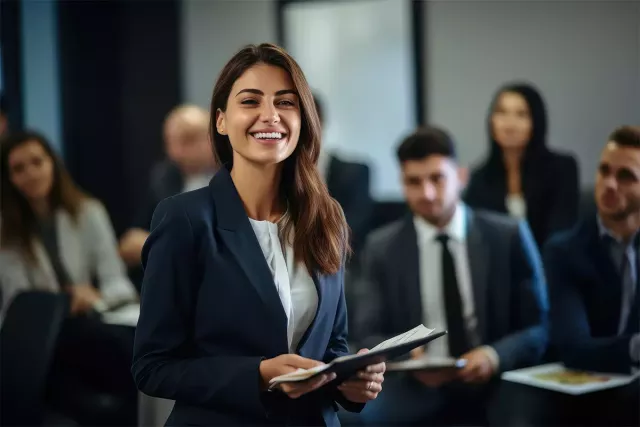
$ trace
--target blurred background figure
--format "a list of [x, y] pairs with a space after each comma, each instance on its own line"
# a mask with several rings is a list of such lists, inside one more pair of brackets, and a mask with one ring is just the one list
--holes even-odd
[[526, 83], [511, 83], [500, 89], [492, 102], [487, 122], [490, 150], [487, 160], [481, 165], [473, 170], [465, 199], [471, 207], [505, 213], [528, 220], [537, 243], [540, 247], [552, 233], [570, 227], [578, 217], [579, 188], [577, 163], [573, 157], [550, 150], [547, 145], [547, 114], [543, 99], [537, 89]]
[[135, 319], [126, 326], [105, 324], [102, 320], [102, 315], [124, 306], [137, 303], [137, 294], [126, 274], [125, 266], [118, 255], [116, 239], [107, 213], [101, 203], [82, 192], [75, 184], [48, 142], [43, 136], [33, 132], [20, 132], [6, 136], [0, 144], [0, 181], [2, 189], [0, 212], [0, 286], [2, 293], [2, 315], [18, 293], [34, 290], [68, 293], [70, 300], [70, 313], [60, 332], [50, 384], [52, 404], [64, 412], [70, 411], [66, 395], [59, 390], [68, 390], [70, 384], [78, 383], [90, 390], [107, 392], [121, 396], [130, 403], [128, 422], [135, 416], [136, 393], [129, 370], [132, 351]]
[[156, 206], [163, 199], [183, 192], [197, 189], [206, 186], [215, 172], [215, 166], [211, 144], [208, 134], [209, 117], [206, 111], [199, 107], [191, 105], [182, 105], [172, 110], [165, 119], [163, 134], [167, 159], [155, 166], [151, 172], [147, 196], [138, 208], [137, 215], [131, 228], [124, 233], [120, 240], [120, 254], [127, 265], [131, 267], [139, 267], [142, 247], [148, 235], [152, 216]]
[[[370, 222], [373, 211], [373, 201], [370, 188], [370, 171], [369, 166], [363, 163], [351, 162], [343, 160], [326, 148], [322, 148], [318, 162], [318, 167], [321, 175], [325, 181], [331, 196], [335, 198], [342, 207], [352, 234], [351, 239], [352, 248], [354, 252], [354, 260], [363, 243], [370, 226]], [[317, 94], [313, 94], [316, 107], [322, 126], [325, 126], [325, 106]]]

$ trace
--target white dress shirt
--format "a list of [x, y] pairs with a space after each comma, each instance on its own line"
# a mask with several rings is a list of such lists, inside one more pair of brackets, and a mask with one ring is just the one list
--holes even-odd
[[318, 302], [317, 290], [311, 276], [303, 263], [295, 263], [292, 245], [286, 245], [285, 252], [279, 237], [279, 229], [278, 225], [282, 220], [277, 223], [266, 221], [260, 221], [249, 218], [261, 248], [271, 272], [286, 315], [288, 320], [287, 329], [287, 335], [290, 353], [295, 353], [300, 341], [311, 324], [317, 312]]
[[213, 175], [212, 173], [203, 173], [201, 174], [197, 174], [185, 177], [185, 180], [182, 192], [185, 192], [199, 189], [204, 187], [208, 185]]
[[521, 194], [508, 194], [505, 199], [505, 203], [507, 210], [512, 217], [519, 218], [525, 218], [527, 214], [527, 207], [525, 197]]
[[[447, 234], [449, 238], [447, 244], [454, 259], [457, 278], [461, 299], [464, 324], [473, 348], [477, 347], [481, 344], [477, 329], [478, 323], [475, 307], [472, 280], [469, 262], [466, 237], [467, 233], [467, 220], [466, 205], [459, 203], [456, 208], [454, 215], [448, 225], [442, 229], [437, 228], [419, 216], [413, 217], [418, 240], [421, 297], [425, 325], [436, 330], [447, 330], [447, 324], [443, 288], [442, 265], [442, 244], [435, 239], [440, 234]], [[450, 357], [447, 338], [432, 341], [428, 346], [428, 354], [435, 357]], [[483, 345], [496, 368], [498, 363], [497, 353], [490, 347]]]

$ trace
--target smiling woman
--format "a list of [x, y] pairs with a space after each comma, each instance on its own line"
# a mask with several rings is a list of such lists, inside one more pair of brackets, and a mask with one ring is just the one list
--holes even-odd
[[211, 105], [211, 132], [216, 160], [221, 167], [207, 188], [182, 194], [160, 203], [154, 215], [152, 230], [143, 250], [144, 277], [141, 315], [136, 333], [133, 373], [139, 388], [147, 395], [176, 400], [168, 425], [271, 424], [304, 425], [337, 425], [336, 402], [351, 411], [360, 411], [364, 402], [376, 398], [382, 387], [385, 364], [374, 365], [341, 384], [334, 383], [335, 374], [320, 376], [303, 383], [285, 383], [272, 390], [270, 380], [281, 375], [322, 365], [347, 354], [347, 317], [344, 293], [344, 264], [348, 249], [348, 229], [341, 208], [329, 195], [316, 167], [320, 148], [320, 123], [309, 87], [299, 65], [281, 48], [268, 44], [247, 47], [236, 54], [223, 69], [214, 88]]

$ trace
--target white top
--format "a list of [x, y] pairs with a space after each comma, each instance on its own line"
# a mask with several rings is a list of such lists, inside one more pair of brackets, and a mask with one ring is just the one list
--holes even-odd
[[287, 331], [290, 353], [295, 353], [300, 341], [315, 317], [318, 306], [318, 296], [314, 282], [306, 267], [303, 263], [295, 264], [292, 245], [287, 244], [284, 253], [278, 232], [278, 223], [266, 221], [260, 221], [249, 218], [251, 224], [255, 233], [271, 272], [286, 315], [288, 320]]
[[[447, 244], [453, 256], [461, 299], [465, 327], [474, 348], [480, 345], [480, 338], [477, 330], [478, 322], [475, 310], [473, 288], [466, 241], [467, 231], [466, 206], [458, 203], [453, 217], [447, 226], [440, 230], [420, 217], [413, 217], [418, 240], [421, 297], [424, 316], [424, 324], [437, 330], [447, 330], [447, 324], [443, 288], [442, 265], [442, 244], [435, 239], [441, 233], [447, 234], [449, 238]], [[442, 358], [450, 356], [447, 339], [439, 339], [431, 342], [428, 346], [428, 355], [435, 357]], [[495, 367], [499, 362], [497, 354], [491, 347], [483, 346]]]
[[527, 209], [526, 202], [522, 194], [508, 194], [505, 199], [505, 203], [507, 210], [512, 217], [521, 218], [525, 218], [527, 213]]

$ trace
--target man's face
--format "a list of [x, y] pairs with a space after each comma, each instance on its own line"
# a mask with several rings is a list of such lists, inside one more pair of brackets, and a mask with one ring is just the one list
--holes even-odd
[[602, 153], [599, 167], [596, 178], [595, 195], [598, 210], [601, 217], [617, 221], [623, 220], [630, 215], [640, 213], [640, 149], [632, 147], [623, 147], [612, 141], [605, 146]]
[[442, 224], [450, 219], [460, 198], [460, 194], [466, 182], [466, 170], [458, 167], [453, 159], [441, 155], [432, 155], [420, 160], [408, 160], [401, 165], [404, 193], [408, 204], [413, 213], [422, 217], [429, 222], [436, 225]]
[[183, 173], [188, 174], [198, 173], [202, 172], [213, 165], [213, 151], [208, 136], [207, 129], [201, 126], [195, 126], [180, 120], [175, 120], [166, 125], [164, 133], [166, 151], [169, 158], [176, 163]]

